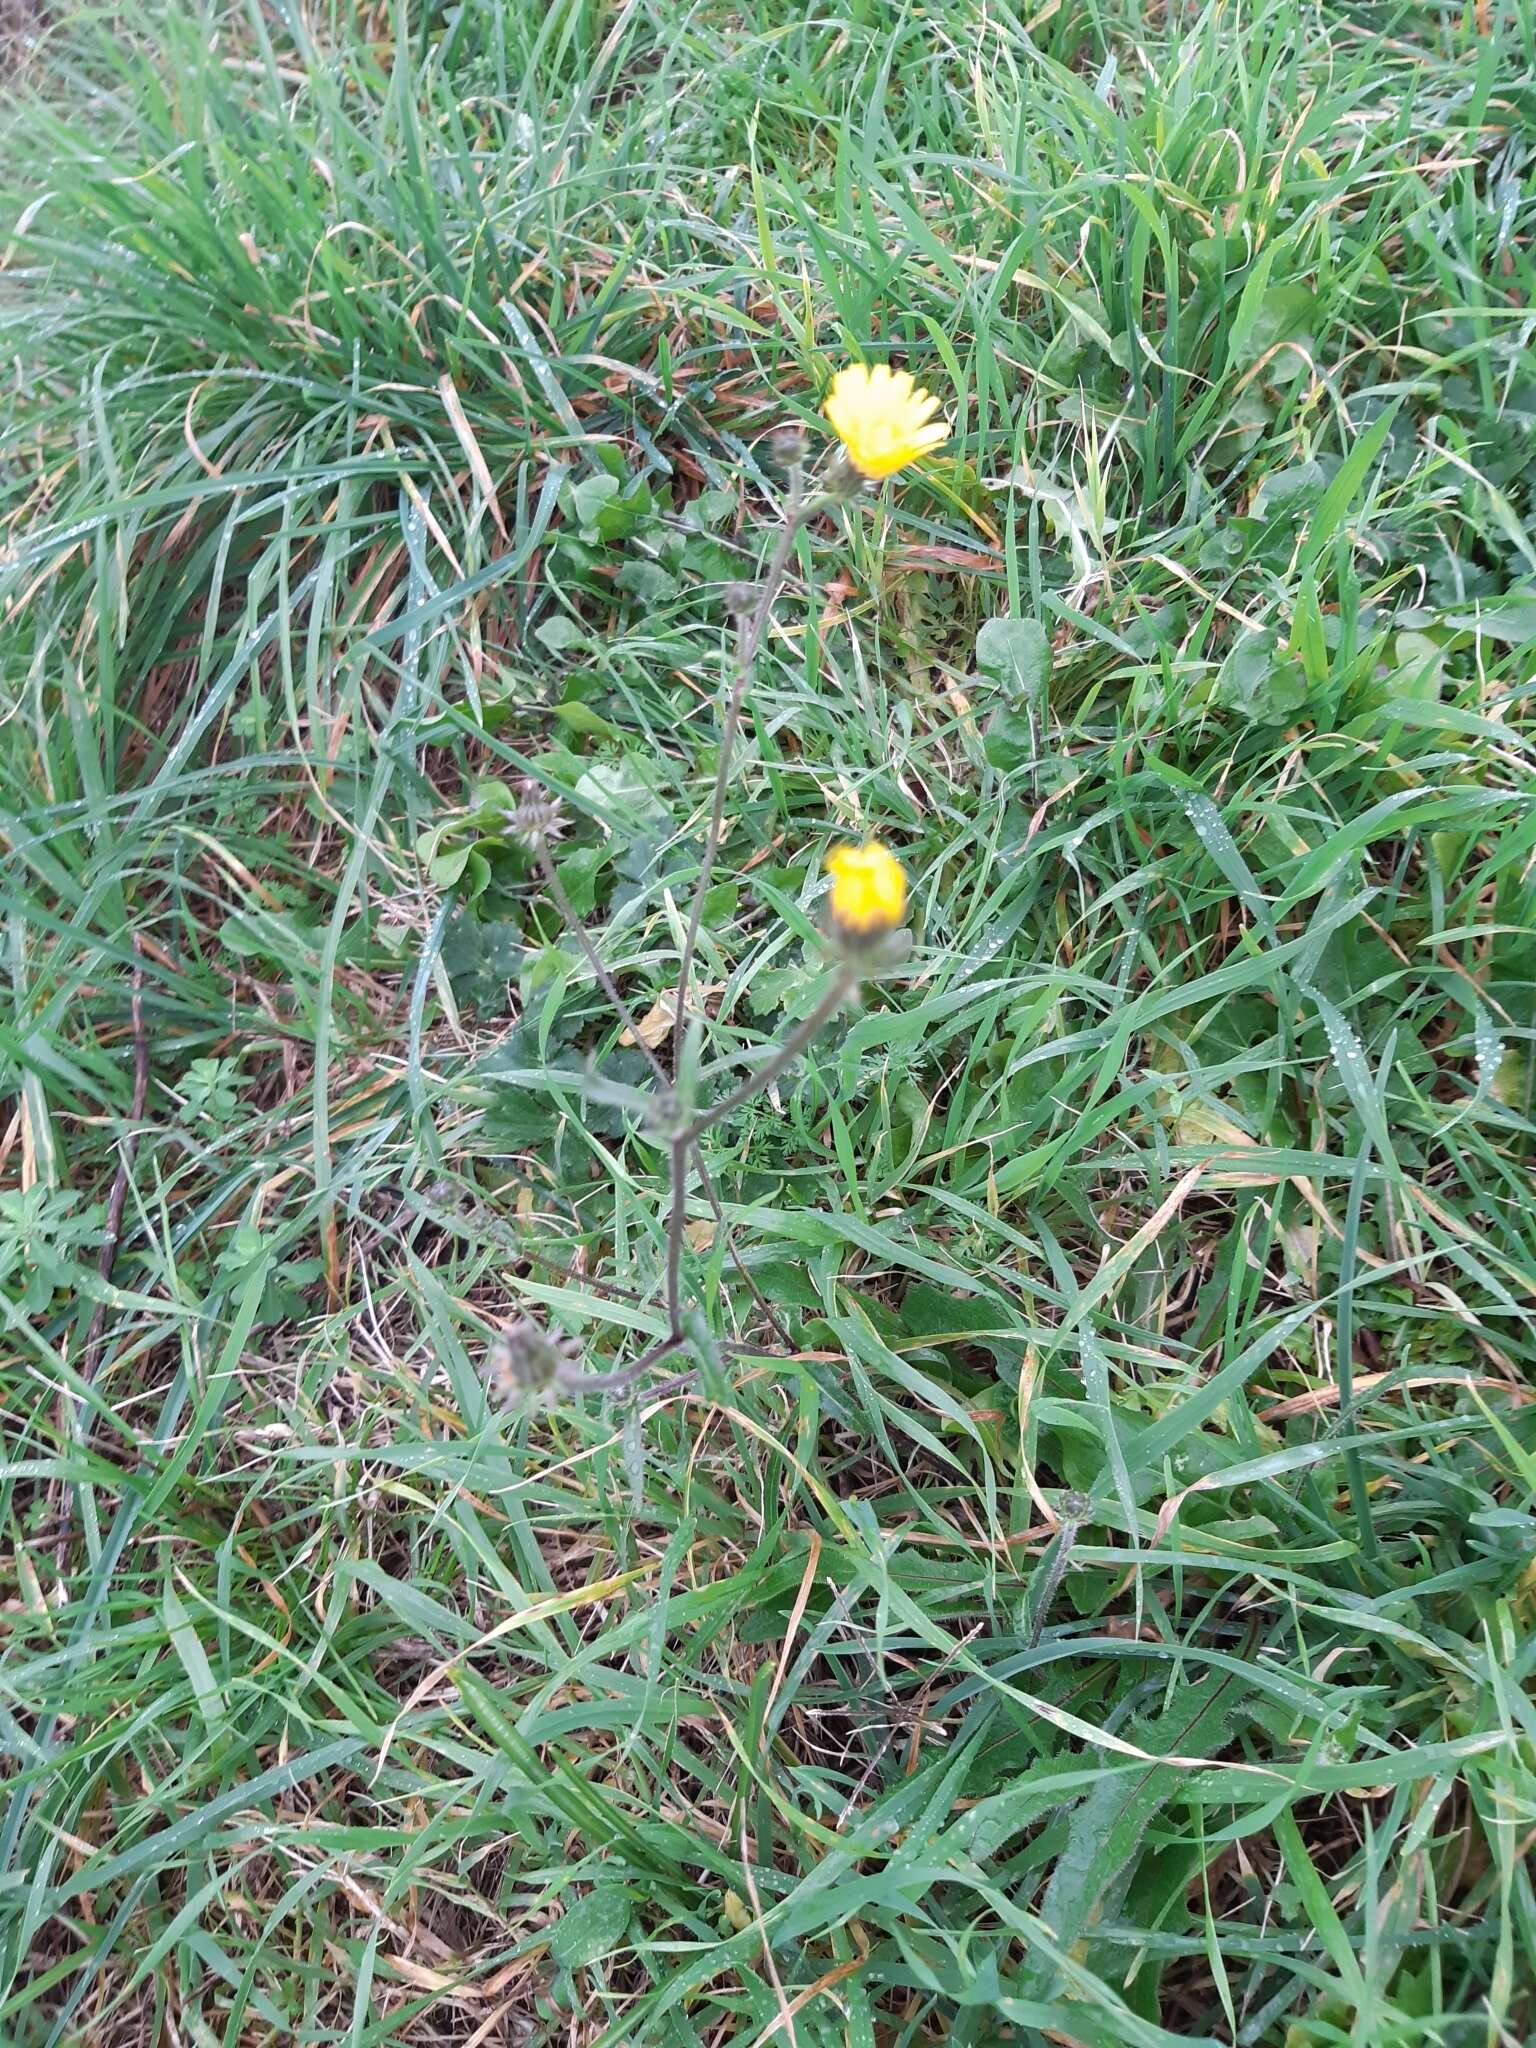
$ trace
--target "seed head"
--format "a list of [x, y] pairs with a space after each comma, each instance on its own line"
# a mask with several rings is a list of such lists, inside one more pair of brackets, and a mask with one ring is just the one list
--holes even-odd
[[508, 827], [508, 836], [531, 853], [558, 840], [565, 830], [565, 822], [560, 801], [532, 777], [521, 779], [517, 786], [518, 800]]
[[508, 1407], [553, 1398], [564, 1384], [580, 1374], [580, 1356], [574, 1341], [563, 1333], [547, 1331], [531, 1318], [519, 1317], [494, 1340], [487, 1353], [485, 1368], [490, 1393]]

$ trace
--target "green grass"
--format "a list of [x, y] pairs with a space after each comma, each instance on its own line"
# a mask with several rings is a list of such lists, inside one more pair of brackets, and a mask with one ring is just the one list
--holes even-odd
[[[69, 12], [4, 113], [0, 216], [7, 391], [0, 454], [0, 902], [11, 1003], [0, 1028], [0, 1307], [5, 1317], [0, 2042], [43, 2044], [817, 2044], [1242, 2042], [1249, 2048], [1511, 2048], [1534, 2034], [1536, 1209], [1536, 494], [1536, 13], [1521, 5], [1011, 9], [1000, 1], [468, 0], [443, 12]], [[707, 1066], [768, 1048], [804, 1012], [818, 968], [819, 859], [834, 835], [878, 830], [913, 878], [910, 963], [705, 1147], [739, 1262], [794, 1335], [786, 1358], [701, 1200], [688, 1261], [697, 1383], [658, 1400], [501, 1407], [484, 1382], [494, 1332], [523, 1312], [568, 1331], [593, 1374], [621, 1369], [664, 1329], [665, 1148], [641, 1108], [647, 1075], [482, 785], [533, 774], [566, 801], [562, 878], [636, 1011], [671, 987], [703, 839], [732, 633], [724, 586], [753, 570], [781, 485], [768, 440], [851, 355], [901, 360], [944, 396], [955, 438], [925, 471], [806, 534], [752, 693], [701, 954]], [[151, 1072], [111, 1284], [97, 1278], [105, 1211], [131, 1108], [136, 962]]]

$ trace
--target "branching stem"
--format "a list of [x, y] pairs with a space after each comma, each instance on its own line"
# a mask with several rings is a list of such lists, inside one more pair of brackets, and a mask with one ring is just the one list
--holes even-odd
[[628, 1368], [583, 1380], [583, 1391], [612, 1394], [628, 1390], [646, 1372], [685, 1342], [682, 1272], [691, 1158], [697, 1153], [702, 1186], [718, 1226], [726, 1231], [727, 1249], [759, 1306], [787, 1347], [791, 1340], [737, 1255], [698, 1142], [706, 1132], [760, 1092], [794, 1061], [846, 1000], [858, 978], [846, 963], [840, 966], [822, 1000], [760, 1067], [679, 1130], [676, 1085], [685, 1051], [688, 995], [706, 898], [723, 834], [726, 796], [747, 689], [802, 526], [829, 500], [819, 494], [807, 499], [801, 462], [789, 468], [783, 517], [761, 585], [741, 626], [722, 728], [708, 826], [682, 948], [673, 1011], [674, 1067], [670, 1075], [643, 1037], [635, 1017], [561, 883], [544, 834], [534, 836], [533, 849], [543, 882], [627, 1033], [640, 1048], [663, 1093], [663, 1105], [673, 1126], [668, 1136], [669, 1180], [665, 1291], [669, 1334]]

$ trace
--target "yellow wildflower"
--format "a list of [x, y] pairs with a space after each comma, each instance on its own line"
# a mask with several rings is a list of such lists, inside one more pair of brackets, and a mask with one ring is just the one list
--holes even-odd
[[865, 478], [880, 479], [896, 472], [944, 443], [950, 433], [947, 422], [933, 419], [940, 401], [916, 384], [910, 374], [879, 363], [871, 369], [858, 364], [837, 372], [824, 409], [828, 420], [842, 442], [850, 465]]
[[907, 886], [905, 874], [897, 858], [882, 844], [873, 840], [861, 846], [839, 845], [827, 854], [825, 865], [832, 877], [830, 912], [834, 927], [843, 938], [866, 942], [882, 936], [899, 925], [905, 910]]

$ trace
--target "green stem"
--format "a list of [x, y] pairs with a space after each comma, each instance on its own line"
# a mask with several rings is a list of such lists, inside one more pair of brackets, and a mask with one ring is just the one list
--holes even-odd
[[[1335, 1331], [1337, 1376], [1339, 1392], [1336, 1426], [1341, 1433], [1354, 1430], [1354, 1300], [1358, 1267], [1357, 1251], [1371, 1146], [1369, 1135], [1364, 1135], [1355, 1162], [1347, 1199], [1342, 1249], [1342, 1263]], [[1379, 1553], [1369, 1494], [1360, 1450], [1356, 1446], [1345, 1453], [1345, 1469], [1363, 1558], [1368, 1565], [1376, 1562]]]
[[[789, 470], [782, 523], [754, 607], [741, 630], [723, 726], [707, 833], [680, 959], [673, 1023], [674, 1057], [671, 1077], [640, 1035], [638, 1025], [561, 884], [546, 844], [541, 840], [534, 850], [545, 884], [631, 1038], [639, 1045], [655, 1077], [669, 1093], [676, 1084], [684, 1049], [686, 1005], [706, 897], [723, 833], [726, 791], [747, 688], [801, 528], [828, 501], [824, 495], [805, 498], [802, 468], [798, 463]], [[610, 1391], [632, 1384], [636, 1375], [683, 1342], [682, 1265], [690, 1157], [702, 1134], [766, 1086], [795, 1059], [845, 999], [856, 979], [844, 968], [825, 998], [763, 1066], [670, 1142], [666, 1288], [669, 1335], [634, 1367], [589, 1383], [588, 1391]], [[788, 1336], [735, 1254], [727, 1228], [727, 1247], [753, 1294], [780, 1336]], [[701, 1182], [718, 1226], [727, 1227], [702, 1154], [698, 1155]]]
[[1076, 1519], [1063, 1519], [1058, 1524], [1054, 1546], [1049, 1558], [1038, 1598], [1035, 1602], [1028, 1648], [1038, 1648], [1052, 1606], [1068, 1568], [1074, 1546], [1082, 1525]]

